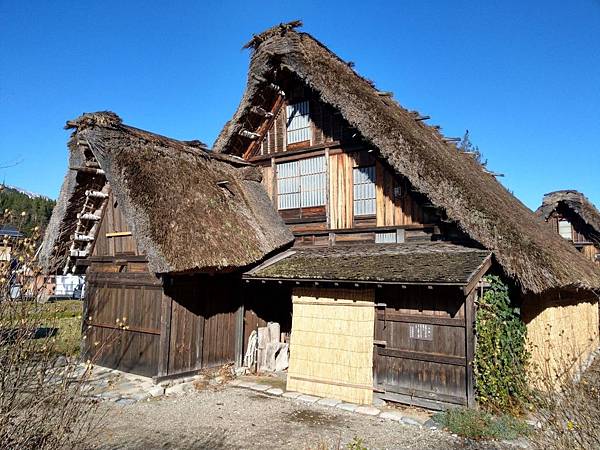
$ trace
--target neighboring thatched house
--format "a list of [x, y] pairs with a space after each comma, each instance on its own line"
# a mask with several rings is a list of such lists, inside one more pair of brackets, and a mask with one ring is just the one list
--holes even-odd
[[[247, 45], [252, 54], [246, 89], [238, 109], [217, 138], [213, 151], [240, 157], [263, 168], [263, 184], [279, 213], [296, 236], [296, 246], [244, 274], [248, 285], [292, 288], [292, 327], [288, 389], [368, 404], [375, 393], [384, 398], [435, 407], [474, 403], [472, 361], [475, 343], [473, 321], [482, 278], [487, 273], [498, 273], [513, 287], [533, 346], [533, 361], [544, 363], [552, 348], [576, 348], [576, 360], [583, 361], [598, 345], [598, 314], [596, 290], [600, 288], [600, 274], [579, 252], [544, 225], [469, 154], [459, 152], [453, 142], [424, 121], [428, 118], [402, 108], [388, 92], [381, 92], [312, 36], [294, 30], [299, 22], [277, 26], [254, 37]], [[270, 304], [288, 304], [287, 290], [269, 295]]]
[[562, 190], [549, 193], [545, 195], [541, 206], [537, 209], [536, 214], [551, 225], [555, 232], [559, 233], [562, 237], [571, 242], [580, 252], [600, 266], [600, 212], [582, 193], [572, 190]]
[[84, 342], [86, 356], [102, 365], [151, 376], [165, 377], [241, 360], [241, 345], [235, 336], [243, 336], [244, 301], [252, 301], [240, 291], [240, 271], [291, 243], [293, 238], [273, 209], [260, 183], [260, 172], [239, 158], [210, 153], [200, 142], [181, 142], [124, 125], [115, 113], [102, 112], [84, 115], [67, 123], [67, 128], [74, 130], [70, 142], [70, 166], [39, 257], [47, 273], [86, 273], [87, 287], [84, 328], [90, 327]]

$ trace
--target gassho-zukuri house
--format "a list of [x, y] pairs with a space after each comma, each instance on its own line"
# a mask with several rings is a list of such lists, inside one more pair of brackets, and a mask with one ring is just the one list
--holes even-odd
[[[72, 131], [69, 168], [48, 231], [41, 258], [49, 273], [85, 272], [87, 280], [85, 351], [91, 356], [100, 342], [99, 364], [162, 379], [225, 363], [242, 364], [251, 331], [273, 320], [291, 340], [286, 389], [368, 405], [375, 397], [439, 408], [449, 405], [474, 405], [473, 369], [475, 308], [485, 274], [498, 274], [513, 287], [515, 302], [520, 305], [535, 359], [545, 358], [549, 346], [576, 346], [582, 363], [598, 345], [598, 311], [596, 291], [600, 286], [600, 274], [576, 249], [540, 221], [471, 156], [461, 152], [421, 115], [404, 109], [387, 93], [381, 92], [317, 40], [288, 23], [256, 35], [248, 45], [252, 53], [246, 89], [237, 111], [220, 133], [211, 152], [200, 143], [178, 141], [127, 126], [113, 112], [88, 113], [66, 124]], [[120, 339], [108, 346], [101, 345], [117, 332]], [[126, 316], [127, 328], [115, 323]]]
[[541, 206], [536, 210], [536, 214], [545, 221], [566, 240], [571, 242], [583, 255], [595, 263], [600, 271], [600, 212], [584, 194], [574, 190], [562, 190], [549, 193], [544, 196]]

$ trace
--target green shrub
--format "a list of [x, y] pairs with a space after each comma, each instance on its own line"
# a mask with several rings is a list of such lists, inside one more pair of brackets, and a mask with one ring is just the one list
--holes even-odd
[[433, 416], [433, 420], [453, 433], [465, 437], [473, 439], [488, 439], [511, 440], [528, 434], [530, 426], [518, 419], [508, 415], [493, 416], [492, 414], [478, 410], [463, 408], [454, 408], [437, 414]]
[[511, 304], [508, 287], [496, 276], [490, 276], [485, 279], [490, 285], [478, 302], [475, 327], [477, 342], [473, 364], [477, 399], [479, 404], [486, 409], [499, 412], [518, 412], [526, 392], [526, 371], [525, 367], [529, 356], [526, 346], [526, 327], [520, 317], [520, 310]]

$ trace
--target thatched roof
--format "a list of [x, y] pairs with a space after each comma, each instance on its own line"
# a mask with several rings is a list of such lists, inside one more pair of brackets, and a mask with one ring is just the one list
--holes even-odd
[[600, 211], [591, 203], [589, 199], [579, 192], [574, 190], [561, 190], [545, 194], [542, 204], [536, 211], [536, 214], [546, 220], [555, 211], [562, 214], [575, 215], [586, 229], [580, 231], [589, 239], [600, 246]]
[[[293, 241], [293, 237], [281, 220], [260, 183], [260, 171], [238, 158], [210, 153], [200, 142], [182, 142], [124, 125], [114, 113], [103, 112], [84, 115], [67, 123], [67, 128], [74, 129], [69, 145], [71, 153], [71, 166], [80, 166], [87, 153], [91, 152], [107, 180], [140, 249], [147, 255], [151, 270], [158, 273], [192, 271], [209, 271], [244, 267], [256, 262]], [[81, 175], [71, 169], [67, 175], [49, 227], [41, 259], [50, 271], [60, 264], [61, 255], [55, 254], [61, 240], [68, 239], [69, 222], [80, 209]]]
[[358, 75], [349, 64], [343, 61], [309, 34], [298, 32], [288, 26], [279, 26], [254, 37], [249, 45], [253, 50], [245, 93], [233, 118], [227, 123], [214, 144], [214, 151], [238, 154], [238, 133], [249, 121], [249, 112], [253, 105], [259, 102], [260, 94], [282, 74], [293, 74], [319, 95], [322, 101], [339, 110], [344, 119], [357, 129], [365, 140], [378, 149], [380, 157], [399, 173], [407, 177], [414, 189], [425, 195], [465, 232], [473, 239], [494, 252], [496, 258], [507, 274], [515, 279], [524, 291], [541, 292], [547, 289], [569, 287], [600, 288], [600, 276], [587, 260], [557, 235], [538, 222], [532, 212], [509, 192], [471, 156], [457, 151], [456, 147], [446, 142], [437, 129], [416, 120], [416, 116], [388, 97], [380, 95], [371, 82]]
[[491, 252], [484, 250], [476, 249], [440, 242], [423, 242], [419, 243], [393, 244], [387, 245], [375, 244], [344, 246], [296, 248], [288, 251], [285, 257], [276, 256], [271, 263], [267, 262], [243, 275], [246, 279], [287, 279], [406, 283], [417, 284], [438, 284], [467, 285], [491, 257]]

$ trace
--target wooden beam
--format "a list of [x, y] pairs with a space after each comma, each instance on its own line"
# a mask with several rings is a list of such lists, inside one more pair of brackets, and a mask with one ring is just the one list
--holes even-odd
[[243, 361], [244, 353], [243, 355], [244, 333], [244, 321], [245, 309], [243, 301], [238, 307], [235, 314], [235, 337], [234, 335], [235, 343], [235, 366], [239, 367], [243, 366]]
[[129, 231], [123, 231], [121, 232], [110, 232], [105, 235], [107, 238], [118, 237], [131, 236], [133, 232]]
[[87, 167], [71, 167], [68, 169], [84, 173], [94, 174], [99, 175], [105, 175], [105, 171], [101, 169], [97, 168]]
[[475, 297], [478, 291], [474, 290], [467, 296], [465, 303], [466, 347], [467, 368], [466, 372], [467, 382], [467, 405], [472, 408], [476, 406], [475, 395], [475, 386], [473, 362], [474, 362], [475, 341], [476, 339], [474, 331], [475, 321]]
[[161, 313], [159, 347], [158, 370], [158, 377], [163, 377], [169, 374], [168, 367], [170, 348], [171, 317], [172, 313], [172, 298], [165, 292], [166, 286], [172, 282], [170, 277], [163, 277], [163, 292], [161, 298]]
[[276, 118], [284, 103], [284, 97], [280, 94], [275, 101], [272, 107], [270, 113], [269, 111], [270, 116], [266, 118], [258, 129], [256, 133], [257, 137], [249, 146], [243, 155], [243, 159], [248, 159], [256, 153], [256, 150], [260, 145], [264, 138], [266, 134], [273, 124], [275, 122]]
[[376, 347], [378, 355], [385, 356], [389, 356], [399, 358], [408, 359], [426, 362], [430, 362], [449, 365], [464, 366], [468, 365], [466, 357], [459, 356], [443, 355], [441, 354], [404, 350], [382, 347]]
[[492, 256], [491, 253], [475, 271], [470, 277], [467, 284], [463, 289], [464, 295], [469, 295], [477, 286], [482, 277], [485, 275], [490, 268], [492, 264]]

